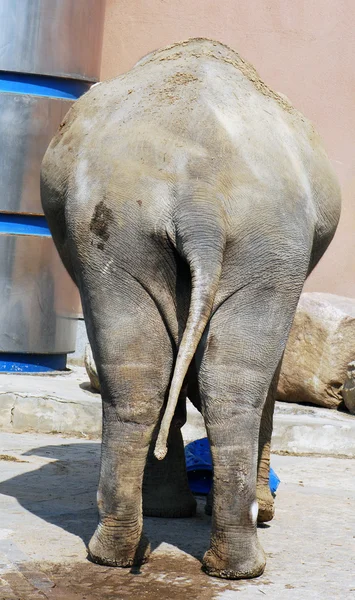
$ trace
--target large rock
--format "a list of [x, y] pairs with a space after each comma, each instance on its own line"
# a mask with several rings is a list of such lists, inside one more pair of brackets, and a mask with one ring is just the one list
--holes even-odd
[[278, 399], [293, 402], [306, 402], [329, 408], [337, 408], [342, 401], [342, 387], [346, 379], [348, 363], [355, 359], [355, 300], [330, 294], [316, 293], [304, 293], [301, 297], [284, 355], [278, 389]]

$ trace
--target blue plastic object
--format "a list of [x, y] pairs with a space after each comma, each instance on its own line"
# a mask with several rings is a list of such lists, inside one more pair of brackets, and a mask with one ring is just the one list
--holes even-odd
[[50, 371], [65, 370], [66, 368], [66, 364], [67, 354], [62, 354], [50, 355], [30, 354], [0, 353], [0, 372], [27, 373], [50, 372]]
[[[207, 495], [211, 489], [213, 472], [212, 459], [208, 438], [202, 438], [188, 444], [185, 448], [185, 456], [188, 480], [191, 491], [196, 494]], [[270, 468], [269, 483], [271, 493], [275, 496], [280, 480], [272, 468]]]
[[37, 96], [76, 100], [90, 88], [92, 84], [88, 82], [58, 77], [10, 72], [0, 72], [0, 92], [14, 93], [19, 94], [27, 94]]
[[279, 478], [272, 468], [270, 466], [269, 477], [269, 484], [270, 490], [273, 496], [275, 495], [277, 490], [280, 483], [280, 479]]
[[212, 474], [213, 470], [212, 465], [212, 458], [208, 438], [202, 438], [189, 443], [185, 448], [185, 459], [189, 486], [192, 492], [198, 494], [207, 495], [210, 490], [212, 483]]
[[51, 235], [47, 222], [44, 216], [40, 216], [17, 214], [2, 213], [0, 216], [0, 233], [13, 234], [43, 236], [50, 237]]

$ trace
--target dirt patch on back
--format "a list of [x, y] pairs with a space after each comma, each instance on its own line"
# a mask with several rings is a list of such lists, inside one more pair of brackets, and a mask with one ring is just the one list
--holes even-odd
[[[262, 80], [254, 67], [240, 56], [235, 50], [222, 43], [204, 38], [194, 38], [181, 42], [179, 42], [156, 51], [148, 55], [137, 64], [141, 66], [156, 60], [161, 62], [180, 59], [184, 57], [192, 56], [198, 58], [210, 58], [227, 63], [233, 66], [249, 79], [249, 80], [260, 93], [275, 100], [282, 108], [288, 112], [293, 112], [302, 117], [299, 112], [295, 109], [285, 96], [279, 94], [268, 87]], [[187, 48], [183, 53], [180, 48]], [[175, 77], [183, 74], [178, 72]], [[180, 49], [178, 52], [174, 52], [175, 49]]]
[[171, 104], [172, 104], [181, 97], [178, 89], [180, 86], [185, 86], [189, 84], [194, 83], [198, 81], [198, 77], [191, 73], [185, 72], [177, 72], [166, 80], [162, 86], [157, 93], [159, 100], [166, 101]]
[[227, 57], [220, 57], [210, 53], [211, 58], [222, 60], [227, 63], [232, 65], [240, 71], [248, 78], [258, 91], [264, 95], [274, 99], [283, 109], [289, 112], [297, 112], [295, 109], [285, 96], [282, 96], [270, 89], [265, 82], [263, 82], [253, 66], [238, 55], [238, 60], [234, 60]]
[[177, 72], [176, 74], [172, 76], [168, 79], [168, 83], [175, 85], [185, 85], [193, 82], [198, 81], [198, 78], [194, 75], [190, 73]]

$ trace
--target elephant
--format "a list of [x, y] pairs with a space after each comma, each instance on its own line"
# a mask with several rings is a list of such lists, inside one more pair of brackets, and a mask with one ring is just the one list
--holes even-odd
[[41, 194], [43, 209], [62, 261], [79, 290], [89, 338], [100, 381], [103, 406], [102, 454], [97, 498], [100, 521], [88, 546], [89, 559], [101, 564], [125, 567], [146, 561], [151, 550], [143, 531], [143, 514], [182, 517], [194, 515], [196, 504], [187, 484], [181, 428], [186, 418], [186, 396], [203, 413], [213, 460], [213, 504], [210, 547], [203, 557], [202, 568], [208, 575], [233, 579], [258, 577], [265, 568], [265, 556], [257, 535], [257, 519], [271, 520], [274, 508], [268, 481], [274, 398], [280, 364], [303, 284], [327, 248], [335, 232], [340, 214], [340, 188], [321, 142], [311, 123], [295, 109], [286, 97], [271, 90], [236, 51], [217, 41], [195, 38], [149, 53], [127, 73], [93, 87], [72, 106], [48, 148], [41, 167]]

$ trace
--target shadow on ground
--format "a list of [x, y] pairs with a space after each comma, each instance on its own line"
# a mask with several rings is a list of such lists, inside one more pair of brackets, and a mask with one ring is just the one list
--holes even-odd
[[[31, 449], [23, 454], [23, 458], [27, 457], [31, 465], [31, 457], [42, 457], [50, 461], [36, 469], [28, 471], [5, 481], [0, 484], [0, 494], [15, 497], [24, 508], [44, 520], [80, 537], [87, 545], [96, 526], [98, 518], [96, 502], [96, 493], [98, 481], [100, 460], [100, 442], [85, 443], [76, 444], [50, 445]], [[198, 501], [198, 510], [196, 517], [185, 519], [145, 518], [144, 530], [150, 540], [152, 551], [164, 542], [173, 546], [200, 560], [209, 545], [210, 525], [210, 518], [204, 514], [205, 499], [201, 497]]]

